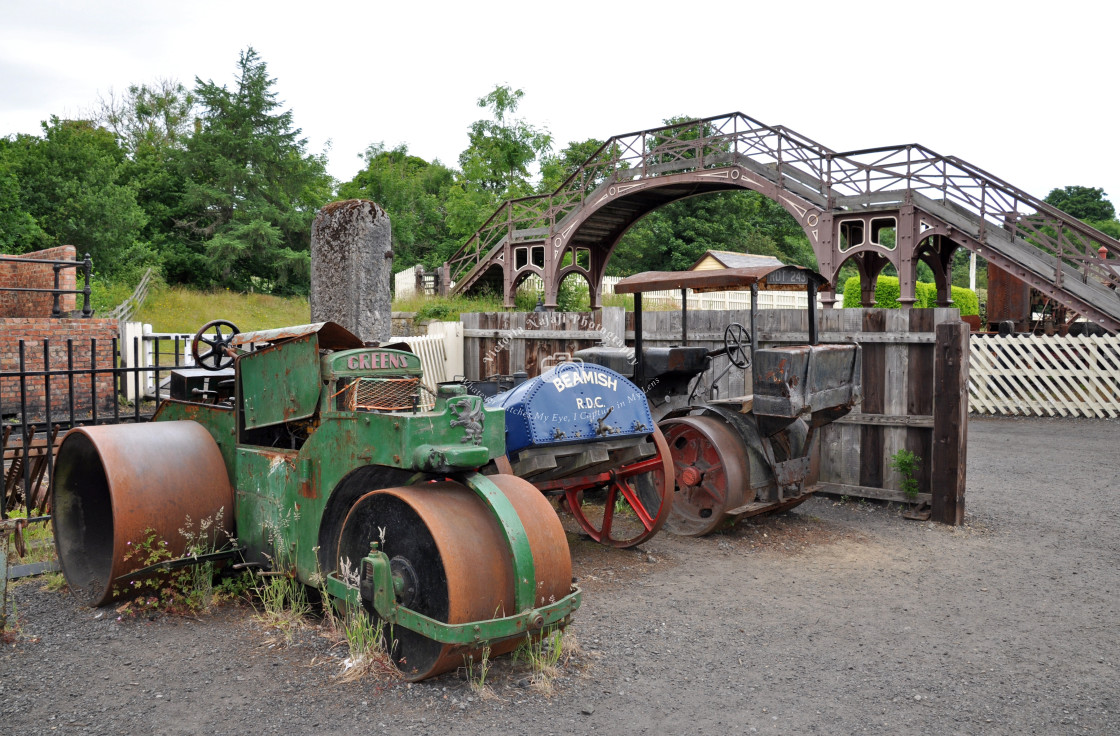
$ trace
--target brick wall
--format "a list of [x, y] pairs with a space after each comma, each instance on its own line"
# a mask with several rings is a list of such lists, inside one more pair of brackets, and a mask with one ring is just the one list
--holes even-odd
[[[0, 287], [33, 288], [54, 289], [54, 267], [50, 264], [0, 262]], [[50, 317], [53, 309], [53, 294], [43, 293], [0, 291], [0, 317]], [[34, 260], [74, 260], [76, 256], [75, 246], [67, 245], [12, 257]], [[62, 268], [59, 273], [59, 288], [74, 290], [78, 281], [77, 268]], [[60, 295], [60, 308], [64, 315], [73, 312], [78, 306], [77, 296], [73, 293]]]
[[[109, 369], [114, 366], [113, 339], [117, 336], [118, 322], [110, 319], [0, 317], [0, 371], [7, 373], [19, 371], [19, 340], [24, 340], [25, 371], [42, 371], [44, 360], [44, 340], [49, 340], [49, 370], [64, 370], [68, 368], [68, 338], [73, 340], [74, 370], [89, 369], [91, 365], [91, 338], [96, 339], [96, 367]], [[26, 378], [28, 418], [37, 421], [44, 416], [46, 387], [43, 376]], [[0, 415], [12, 415], [21, 411], [20, 380], [14, 377], [0, 378]], [[93, 405], [93, 378], [87, 373], [75, 375], [73, 379], [75, 412], [87, 413]], [[69, 378], [63, 375], [50, 377], [51, 414], [69, 412]], [[113, 378], [111, 373], [99, 373], [96, 378], [98, 411], [111, 408], [116, 399], [113, 394]]]

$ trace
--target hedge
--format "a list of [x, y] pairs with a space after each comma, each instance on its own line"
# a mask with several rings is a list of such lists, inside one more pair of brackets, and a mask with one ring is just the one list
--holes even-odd
[[[876, 308], [897, 308], [901, 306], [899, 301], [900, 293], [898, 277], [880, 276], [876, 282]], [[962, 316], [979, 314], [979, 303], [976, 293], [964, 287], [951, 286], [953, 306], [959, 309]], [[915, 308], [931, 308], [936, 306], [937, 294], [936, 284], [924, 282], [915, 282]], [[846, 308], [857, 308], [861, 306], [861, 292], [859, 276], [854, 276], [845, 281], [843, 305]]]

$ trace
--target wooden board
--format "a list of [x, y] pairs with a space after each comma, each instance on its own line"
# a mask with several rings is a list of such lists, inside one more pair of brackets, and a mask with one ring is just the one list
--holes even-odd
[[[942, 351], [940, 326], [962, 324], [954, 308], [900, 310], [856, 309], [818, 311], [818, 329], [822, 342], [856, 342], [862, 346], [863, 400], [848, 417], [819, 429], [819, 472], [821, 481], [846, 488], [847, 495], [903, 501], [900, 475], [890, 468], [891, 457], [902, 448], [920, 457], [917, 478], [922, 499], [938, 497], [943, 483], [953, 497], [953, 509], [963, 509], [964, 472], [962, 461], [966, 431], [968, 395], [957, 396], [950, 406], [940, 406], [937, 396], [935, 358]], [[619, 348], [622, 335], [633, 346], [633, 313], [611, 308], [597, 312], [592, 321], [577, 313], [553, 314], [545, 324], [533, 321], [533, 315], [464, 315], [467, 374], [491, 353], [491, 363], [507, 373], [522, 369], [535, 376], [559, 357], [599, 343]], [[808, 329], [807, 312], [795, 309], [765, 309], [756, 314], [755, 327], [762, 347], [805, 343]], [[688, 344], [714, 350], [722, 347], [725, 327], [735, 321], [750, 329], [750, 310], [688, 310]], [[643, 336], [646, 347], [680, 346], [682, 325], [680, 311], [644, 311]], [[725, 373], [726, 357], [715, 357], [712, 376], [722, 374], [716, 384], [719, 398], [751, 394], [750, 370], [733, 368]], [[935, 437], [957, 449], [954, 457], [935, 446]], [[961, 517], [955, 511], [942, 517], [948, 524]], [[602, 340], [588, 339], [597, 330]], [[940, 467], [946, 462], [954, 463], [952, 468]]]

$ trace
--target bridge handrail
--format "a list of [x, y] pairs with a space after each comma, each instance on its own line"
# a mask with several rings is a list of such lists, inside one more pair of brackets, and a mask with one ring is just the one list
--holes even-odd
[[[1105, 282], [1111, 273], [1099, 252], [1100, 248], [1120, 259], [1120, 242], [973, 165], [914, 143], [837, 152], [783, 126], [768, 126], [740, 112], [736, 112], [612, 136], [553, 192], [504, 202], [478, 231], [450, 259], [453, 282], [480, 264], [487, 252], [505, 238], [514, 241], [516, 230], [547, 225], [553, 232], [557, 223], [584, 204], [586, 197], [604, 182], [617, 182], [624, 171], [640, 169], [640, 178], [726, 165], [726, 161], [711, 163], [714, 154], [751, 159], [772, 169], [779, 184], [795, 171], [802, 186], [815, 183], [817, 193], [831, 210], [840, 200], [866, 198], [877, 193], [896, 192], [908, 200], [911, 192], [934, 193], [931, 199], [955, 203], [979, 219], [979, 240], [983, 241], [990, 226], [1013, 233], [1079, 271], [1084, 281], [1090, 274]], [[1061, 269], [1055, 270], [1060, 287]]]

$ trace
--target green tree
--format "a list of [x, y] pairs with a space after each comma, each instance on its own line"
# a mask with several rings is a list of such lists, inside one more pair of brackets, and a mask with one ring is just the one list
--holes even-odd
[[43, 137], [22, 134], [6, 140], [1, 148], [0, 181], [0, 218], [14, 225], [13, 234], [3, 235], [5, 248], [22, 251], [68, 244], [76, 247], [79, 255], [90, 253], [98, 273], [110, 275], [126, 270], [152, 257], [142, 234], [147, 219], [137, 200], [135, 189], [129, 181], [125, 154], [113, 133], [88, 121], [68, 121], [53, 117], [42, 125]]
[[470, 145], [460, 156], [459, 162], [465, 179], [470, 185], [495, 194], [497, 201], [530, 195], [535, 191], [530, 182], [530, 166], [551, 149], [551, 134], [545, 129], [540, 129], [519, 118], [512, 118], [524, 96], [524, 91], [499, 84], [493, 91], [478, 100], [478, 106], [490, 110], [491, 119], [478, 120], [471, 125], [469, 135]]
[[0, 253], [11, 254], [20, 254], [42, 248], [49, 242], [49, 238], [38, 225], [37, 221], [27, 210], [11, 150], [13, 146], [11, 139], [0, 139]]
[[1115, 211], [1113, 204], [1107, 200], [1103, 189], [1079, 186], [1067, 186], [1061, 189], [1054, 188], [1047, 196], [1045, 202], [1081, 220], [1094, 221], [1108, 221], [1114, 219]]
[[361, 198], [375, 201], [385, 209], [391, 220], [395, 270], [401, 270], [419, 263], [432, 267], [439, 265], [459, 244], [448, 225], [447, 204], [450, 189], [455, 183], [455, 173], [436, 160], [430, 163], [419, 157], [409, 155], [407, 146], [403, 144], [391, 150], [385, 150], [384, 144], [378, 143], [370, 146], [365, 153], [366, 167], [339, 189], [339, 199]]
[[96, 107], [96, 120], [116, 134], [121, 145], [128, 154], [128, 175], [136, 191], [138, 201], [149, 219], [142, 234], [156, 252], [166, 255], [189, 250], [191, 237], [174, 223], [181, 212], [184, 192], [183, 155], [187, 142], [194, 131], [196, 116], [201, 113], [195, 94], [174, 80], [159, 79], [150, 84], [131, 85], [125, 94], [118, 95], [110, 91], [108, 96], [100, 98]]
[[538, 191], [543, 194], [549, 194], [554, 192], [602, 147], [603, 142], [593, 138], [578, 142], [571, 142], [556, 155], [545, 155], [541, 161], [541, 180]]
[[119, 95], [110, 90], [107, 96], [100, 97], [95, 109], [94, 121], [116, 133], [122, 146], [132, 155], [142, 148], [165, 148], [182, 147], [193, 131], [197, 101], [196, 96], [179, 82], [169, 79], [158, 79], [151, 84], [130, 85], [126, 93]]
[[709, 250], [731, 251], [775, 256], [784, 262], [816, 267], [816, 259], [808, 240], [794, 219], [772, 200], [756, 192], [743, 190], [711, 193], [672, 202], [650, 213], [636, 224], [623, 236], [608, 265], [608, 274], [625, 275], [646, 270], [685, 270]]
[[327, 174], [325, 156], [310, 154], [290, 110], [280, 111], [274, 88], [276, 80], [268, 76], [267, 67], [251, 47], [240, 54], [236, 83], [232, 89], [196, 78], [195, 94], [204, 112], [195, 132], [188, 138], [183, 156], [184, 192], [176, 223], [190, 238], [176, 251], [165, 254], [169, 280], [211, 283], [241, 290], [255, 289], [278, 293], [305, 293], [310, 283], [310, 226], [318, 208], [329, 200], [333, 183]]
[[1114, 220], [1099, 221], [1093, 222], [1092, 225], [1097, 229], [1115, 239], [1120, 240], [1120, 221]]

